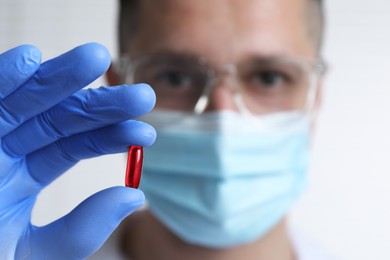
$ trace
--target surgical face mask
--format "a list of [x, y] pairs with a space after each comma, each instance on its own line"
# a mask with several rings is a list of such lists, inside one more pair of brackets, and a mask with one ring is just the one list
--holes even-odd
[[[234, 112], [220, 112], [189, 116], [179, 121], [175, 120], [178, 114], [171, 112], [154, 112], [145, 119], [156, 127], [158, 138], [153, 146], [146, 149], [141, 189], [145, 192], [149, 207], [156, 217], [177, 236], [189, 243], [214, 248], [222, 248], [244, 244], [260, 238], [278, 224], [305, 187], [308, 161], [309, 119], [302, 117], [283, 127], [275, 128], [263, 127]], [[262, 117], [262, 122], [266, 125], [277, 125], [278, 121], [285, 122], [295, 117], [294, 112]], [[167, 126], [166, 122], [177, 122]]]

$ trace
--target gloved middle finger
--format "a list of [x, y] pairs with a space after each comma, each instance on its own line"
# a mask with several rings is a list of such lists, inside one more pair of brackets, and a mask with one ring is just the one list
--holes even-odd
[[78, 47], [70, 51], [42, 64], [34, 75], [18, 89], [9, 95], [0, 102], [0, 137], [2, 137], [30, 118], [50, 108], [80, 89], [86, 86], [104, 73], [107, 69], [110, 63], [110, 57], [106, 48], [101, 45], [94, 43], [90, 43]]
[[100, 128], [126, 120], [135, 118], [143, 115], [151, 111], [155, 102], [155, 96], [151, 87], [145, 84], [140, 84], [129, 86], [125, 85], [113, 87], [103, 87], [96, 89], [92, 89], [82, 90], [45, 112], [29, 120], [3, 138], [3, 150], [12, 156], [20, 156], [25, 155], [60, 139], [66, 137], [76, 134]]
[[[31, 178], [43, 187], [47, 185], [81, 160], [108, 154], [122, 153], [128, 150], [129, 146], [133, 145], [148, 146], [152, 145], [156, 137], [156, 132], [151, 126], [145, 123], [133, 120], [129, 120], [117, 124], [65, 138], [44, 147], [28, 155], [26, 163]], [[29, 185], [25, 183], [22, 185]]]

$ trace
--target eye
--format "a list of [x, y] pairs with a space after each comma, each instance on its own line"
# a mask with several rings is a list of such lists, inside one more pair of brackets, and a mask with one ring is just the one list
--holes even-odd
[[157, 87], [162, 87], [178, 89], [181, 88], [186, 88], [191, 87], [193, 81], [191, 77], [187, 74], [179, 71], [169, 70], [165, 71], [163, 71], [159, 73], [155, 76], [154, 82], [153, 84]]
[[282, 84], [287, 80], [286, 76], [282, 73], [277, 71], [256, 71], [258, 72], [253, 72], [249, 77], [249, 81], [253, 86], [266, 87], [268, 88], [278, 86]]

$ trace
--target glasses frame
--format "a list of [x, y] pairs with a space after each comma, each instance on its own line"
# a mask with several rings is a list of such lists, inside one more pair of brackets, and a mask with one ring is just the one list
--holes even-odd
[[[311, 59], [302, 57], [286, 56], [281, 57], [266, 57], [265, 59], [273, 60], [283, 62], [293, 62], [298, 64], [308, 73], [309, 85], [306, 101], [302, 109], [296, 110], [301, 112], [304, 115], [310, 115], [314, 109], [315, 100], [320, 80], [326, 72], [326, 65], [322, 58]], [[204, 57], [195, 57], [190, 55], [186, 55], [199, 63], [199, 65], [207, 68], [208, 80], [201, 95], [195, 105], [193, 111], [193, 113], [198, 115], [204, 112], [208, 104], [210, 94], [215, 85], [215, 83], [220, 77], [218, 72], [224, 72], [224, 74], [234, 75], [236, 80], [237, 66], [238, 65], [229, 63], [221, 66], [212, 66], [210, 62]], [[152, 54], [145, 54], [132, 57], [126, 54], [123, 54], [115, 65], [121, 76], [127, 84], [134, 84], [134, 72], [139, 64], [146, 60], [154, 56], [161, 56], [165, 54], [154, 53]], [[233, 82], [232, 86], [234, 102], [235, 102], [240, 113], [248, 116], [257, 117], [253, 113], [248, 110], [237, 88], [237, 83]]]

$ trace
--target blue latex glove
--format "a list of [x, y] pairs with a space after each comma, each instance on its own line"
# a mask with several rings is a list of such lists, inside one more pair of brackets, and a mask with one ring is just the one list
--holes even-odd
[[149, 146], [155, 141], [155, 131], [150, 125], [130, 119], [143, 115], [151, 110], [155, 102], [155, 94], [149, 86], [144, 84], [130, 86], [102, 87], [98, 89], [80, 90], [105, 72], [110, 62], [109, 54], [102, 45], [91, 43], [76, 48], [58, 57], [41, 64], [39, 49], [25, 44], [0, 55], [0, 259], [83, 259], [94, 253], [104, 242], [123, 219], [144, 203], [144, 196], [141, 191], [123, 187], [113, 187], [97, 193], [84, 201], [69, 214], [44, 227], [36, 227], [30, 223], [31, 213], [38, 193], [51, 182], [80, 160], [101, 155], [127, 151], [129, 145]]

